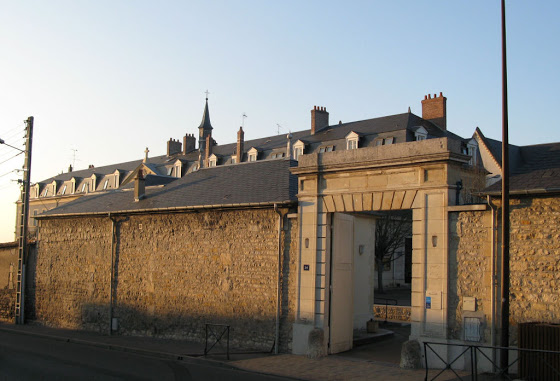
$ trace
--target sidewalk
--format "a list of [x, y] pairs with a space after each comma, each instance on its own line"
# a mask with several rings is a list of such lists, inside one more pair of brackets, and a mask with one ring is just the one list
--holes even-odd
[[[109, 336], [94, 332], [77, 331], [51, 328], [35, 325], [14, 325], [0, 322], [0, 331], [6, 331], [21, 334], [39, 336], [55, 340], [64, 341], [121, 351], [130, 352], [152, 356], [189, 362], [198, 361], [204, 361], [209, 365], [224, 367], [234, 367], [248, 371], [294, 378], [302, 380], [332, 381], [345, 380], [355, 381], [362, 380], [373, 380], [402, 381], [423, 380], [425, 375], [424, 370], [402, 370], [394, 363], [369, 360], [362, 355], [353, 357], [351, 351], [341, 355], [333, 355], [316, 360], [309, 359], [305, 356], [287, 354], [275, 355], [263, 353], [232, 353], [228, 362], [225, 355], [211, 355], [203, 358], [204, 344], [176, 340], [113, 335]], [[455, 379], [449, 375], [437, 377], [438, 381]], [[437, 370], [429, 373], [436, 376]], [[378, 345], [384, 345], [381, 341]]]

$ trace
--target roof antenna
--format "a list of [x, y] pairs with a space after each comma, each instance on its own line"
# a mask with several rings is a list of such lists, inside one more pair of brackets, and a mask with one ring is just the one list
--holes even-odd
[[281, 125], [277, 123], [276, 126], [277, 124], [277, 135], [280, 135], [280, 130], [282, 129]]
[[245, 120], [247, 117], [246, 113], [243, 113], [242, 116], [242, 128], [246, 127], [244, 125]]
[[72, 167], [75, 168], [76, 154], [76, 152], [79, 150], [75, 149], [71, 149], [72, 152], [73, 150], [73, 160]]

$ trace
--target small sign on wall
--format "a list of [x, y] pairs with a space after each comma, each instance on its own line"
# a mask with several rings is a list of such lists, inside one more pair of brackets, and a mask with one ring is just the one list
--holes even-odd
[[308, 264], [304, 264], [303, 266], [303, 270], [305, 271], [309, 271], [310, 267], [310, 265]]
[[[428, 291], [426, 294], [426, 309], [430, 309], [439, 310], [442, 308], [441, 296], [441, 292], [433, 292]], [[429, 301], [429, 308], [428, 305], [428, 299]]]

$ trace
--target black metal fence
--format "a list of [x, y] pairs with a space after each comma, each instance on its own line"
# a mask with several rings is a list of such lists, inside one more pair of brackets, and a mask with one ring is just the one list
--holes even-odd
[[[438, 379], [442, 380], [441, 376], [450, 372], [454, 374], [457, 380], [485, 381], [490, 380], [516, 380], [520, 379], [528, 381], [560, 381], [560, 367], [552, 359], [560, 358], [560, 351], [543, 350], [522, 348], [474, 345], [428, 342], [424, 342], [425, 372], [425, 381]], [[493, 360], [488, 354], [495, 350], [499, 353], [502, 348], [518, 355], [510, 362], [506, 368], [500, 368], [499, 361]], [[460, 359], [465, 357], [470, 364], [470, 375], [459, 375], [453, 367]], [[438, 353], [437, 348], [446, 347], [455, 347], [459, 350], [459, 354], [450, 359], [445, 359]], [[479, 365], [480, 361], [485, 361], [492, 366], [493, 371], [479, 372]], [[440, 370], [437, 374], [429, 376], [430, 369]], [[525, 366], [520, 366], [519, 359], [523, 359]], [[430, 358], [436, 361], [429, 361]], [[516, 365], [519, 370], [515, 370]]]

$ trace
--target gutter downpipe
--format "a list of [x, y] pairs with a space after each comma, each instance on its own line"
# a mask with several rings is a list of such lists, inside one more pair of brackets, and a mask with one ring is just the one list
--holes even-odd
[[[496, 280], [497, 278], [495, 273], [496, 265], [496, 246], [497, 242], [496, 237], [497, 232], [495, 219], [497, 214], [497, 208], [492, 202], [490, 195], [487, 195], [487, 202], [490, 207], [492, 211], [491, 232], [492, 236], [491, 241], [491, 280], [492, 284], [491, 289], [491, 321], [492, 319], [491, 328], [491, 346], [495, 348], [496, 344], [495, 332], [496, 308]], [[492, 350], [492, 363], [496, 365], [496, 349], [494, 348]], [[493, 371], [495, 371], [495, 365], [493, 365]]]
[[112, 335], [112, 331], [113, 309], [113, 286], [114, 262], [115, 240], [115, 235], [116, 221], [109, 211], [108, 216], [112, 223], [111, 238], [111, 255], [110, 278], [110, 287], [109, 310], [109, 335]]
[[274, 210], [278, 215], [278, 240], [277, 244], [278, 256], [278, 264], [277, 285], [276, 308], [276, 316], [275, 339], [275, 346], [274, 353], [277, 354], [279, 353], [280, 319], [280, 300], [281, 294], [280, 290], [281, 286], [281, 280], [282, 246], [281, 242], [282, 226], [282, 213], [278, 209], [277, 202], [274, 205]]

